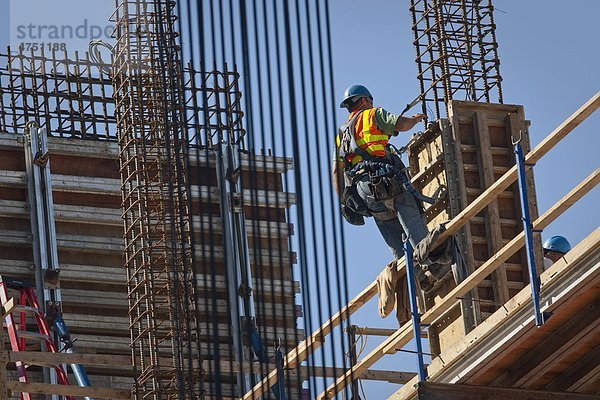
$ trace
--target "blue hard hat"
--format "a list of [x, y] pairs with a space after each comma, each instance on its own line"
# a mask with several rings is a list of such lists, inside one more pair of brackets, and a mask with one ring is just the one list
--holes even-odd
[[348, 101], [352, 99], [357, 99], [363, 97], [367, 97], [373, 100], [373, 97], [369, 90], [363, 85], [353, 85], [348, 87], [344, 93], [343, 99], [340, 104], [340, 108], [344, 108], [348, 106]]
[[571, 249], [571, 245], [565, 237], [561, 236], [552, 236], [544, 242], [543, 247], [545, 251], [551, 251], [559, 253], [564, 254], [568, 253]]

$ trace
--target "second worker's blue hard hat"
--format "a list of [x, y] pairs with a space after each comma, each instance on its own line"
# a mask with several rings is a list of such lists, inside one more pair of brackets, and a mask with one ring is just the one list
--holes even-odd
[[571, 249], [571, 245], [565, 237], [561, 236], [552, 236], [544, 242], [543, 247], [544, 250], [564, 254], [568, 253]]
[[369, 90], [363, 85], [353, 85], [348, 87], [344, 93], [343, 99], [340, 104], [340, 108], [344, 108], [348, 106], [348, 100], [355, 100], [362, 97], [367, 97], [373, 100], [373, 97]]

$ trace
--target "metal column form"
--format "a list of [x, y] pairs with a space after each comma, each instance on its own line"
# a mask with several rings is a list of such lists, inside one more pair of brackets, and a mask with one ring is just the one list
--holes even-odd
[[409, 240], [406, 236], [403, 236], [406, 265], [406, 272], [409, 295], [409, 299], [411, 311], [411, 318], [413, 327], [413, 331], [416, 348], [418, 367], [418, 373], [419, 381], [423, 382], [427, 380], [427, 373], [424, 362], [421, 338], [421, 324], [417, 301], [417, 289], [414, 273], [413, 250]]
[[[223, 233], [223, 245], [225, 253], [230, 313], [235, 359], [236, 363], [252, 362], [252, 353], [243, 345], [243, 335], [246, 330], [246, 323], [248, 318], [254, 318], [254, 303], [251, 291], [251, 276], [244, 218], [242, 212], [239, 195], [241, 191], [235, 175], [239, 167], [239, 158], [234, 146], [226, 143], [219, 143], [216, 155], [216, 164], [217, 184], [219, 188], [219, 199]], [[240, 395], [253, 387], [257, 380], [255, 375], [240, 370], [237, 374], [237, 384]], [[245, 298], [241, 296], [242, 293], [247, 294]]]
[[[57, 283], [48, 282], [48, 277], [54, 275], [58, 282], [59, 266], [52, 189], [52, 183], [46, 129], [40, 129], [36, 122], [29, 122], [26, 126], [24, 143], [28, 190], [28, 199], [30, 210], [35, 271], [36, 293], [43, 312], [47, 315], [61, 312], [61, 291]], [[53, 384], [59, 383], [55, 369], [44, 368], [44, 377]], [[60, 396], [52, 395], [52, 400], [57, 400]], [[55, 332], [53, 342], [58, 343], [57, 337]]]
[[521, 211], [525, 237], [525, 244], [529, 270], [529, 275], [536, 326], [539, 327], [544, 324], [544, 316], [540, 310], [539, 300], [540, 282], [536, 267], [534, 252], [533, 237], [533, 229], [530, 216], [529, 204], [527, 191], [526, 166], [522, 147], [519, 141], [513, 141], [518, 173], [518, 183], [520, 194]]

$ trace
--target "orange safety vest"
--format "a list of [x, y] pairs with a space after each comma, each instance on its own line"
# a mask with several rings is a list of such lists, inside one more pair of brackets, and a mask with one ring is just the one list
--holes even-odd
[[[381, 131], [377, 126], [375, 119], [375, 112], [377, 108], [362, 110], [357, 110], [350, 114], [346, 124], [350, 124], [353, 119], [355, 120], [353, 126], [349, 126], [349, 132], [354, 135], [354, 139], [358, 147], [366, 152], [373, 157], [386, 157], [385, 147], [387, 146], [390, 136]], [[353, 153], [346, 156], [347, 161], [354, 165], [363, 160], [363, 156]], [[339, 134], [336, 141], [338, 148], [341, 146], [341, 135]], [[344, 129], [342, 129], [342, 135]]]

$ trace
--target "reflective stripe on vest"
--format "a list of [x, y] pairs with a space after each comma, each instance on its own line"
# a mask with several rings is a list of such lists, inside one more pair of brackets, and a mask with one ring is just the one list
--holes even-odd
[[[356, 120], [355, 127], [356, 136], [355, 137], [357, 145], [362, 149], [367, 151], [368, 154], [374, 157], [386, 157], [385, 148], [388, 143], [390, 136], [382, 132], [377, 126], [375, 120], [375, 114], [376, 108], [372, 108], [367, 110], [362, 111], [362, 115]], [[357, 156], [351, 160], [352, 164], [355, 164], [360, 161], [363, 157]], [[353, 159], [358, 157], [358, 161]]]

